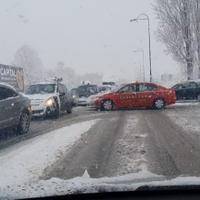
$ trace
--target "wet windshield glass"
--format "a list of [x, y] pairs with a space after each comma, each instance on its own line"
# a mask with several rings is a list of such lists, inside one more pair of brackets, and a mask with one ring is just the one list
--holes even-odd
[[81, 97], [83, 96], [84, 97], [89, 97], [90, 96], [98, 93], [98, 89], [97, 86], [93, 85], [85, 85], [87, 86], [82, 86], [78, 87], [78, 90], [77, 90], [80, 98]]
[[39, 85], [33, 85], [29, 87], [26, 91], [26, 94], [39, 94], [54, 93], [55, 91], [55, 84], [41, 84]]
[[0, 199], [22, 199], [55, 195], [109, 192], [116, 192], [136, 189], [140, 186], [145, 189], [152, 185], [161, 186], [165, 185], [190, 186], [194, 183], [200, 188], [200, 0], [0, 0], [0, 159]]

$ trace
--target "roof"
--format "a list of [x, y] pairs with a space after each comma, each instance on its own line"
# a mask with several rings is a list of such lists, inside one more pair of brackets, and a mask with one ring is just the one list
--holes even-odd
[[48, 81], [46, 82], [41, 82], [30, 84], [31, 85], [38, 85], [51, 84], [56, 84], [56, 82], [54, 81]]
[[16, 91], [16, 89], [14, 87], [7, 83], [1, 82], [0, 81], [0, 86], [2, 86], [13, 90]]
[[193, 82], [199, 83], [200, 81], [200, 79], [196, 79], [194, 80], [188, 80], [177, 83], [177, 84], [181, 84]]

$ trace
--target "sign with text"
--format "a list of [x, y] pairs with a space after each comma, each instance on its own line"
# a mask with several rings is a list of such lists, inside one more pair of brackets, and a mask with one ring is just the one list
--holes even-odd
[[24, 91], [24, 75], [23, 68], [0, 64], [0, 82], [3, 82], [11, 85], [16, 88], [16, 90], [20, 91]]

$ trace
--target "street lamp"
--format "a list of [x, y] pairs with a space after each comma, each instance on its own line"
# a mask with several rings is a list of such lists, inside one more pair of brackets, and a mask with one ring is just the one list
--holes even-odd
[[145, 81], [145, 73], [144, 60], [144, 50], [142, 49], [137, 49], [132, 51], [135, 53], [141, 53], [142, 57], [142, 66], [140, 70], [142, 75], [143, 75], [143, 81]]
[[129, 20], [131, 21], [129, 22], [135, 22], [143, 20], [146, 20], [148, 23], [148, 32], [149, 46], [149, 58], [150, 72], [149, 70], [150, 76], [150, 82], [152, 82], [152, 70], [151, 55], [151, 42], [150, 27], [150, 19], [148, 15], [144, 13], [142, 14], [140, 14], [137, 18]]

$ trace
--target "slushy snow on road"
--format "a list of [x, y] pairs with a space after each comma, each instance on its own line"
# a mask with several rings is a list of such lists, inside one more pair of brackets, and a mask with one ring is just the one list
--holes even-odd
[[74, 124], [51, 132], [20, 143], [21, 144], [16, 145], [11, 148], [4, 151], [0, 153], [0, 188], [2, 189], [14, 185], [28, 184], [29, 183], [37, 182], [42, 174], [45, 168], [51, 165], [59, 159], [59, 157], [71, 148], [73, 144], [97, 122], [97, 120], [90, 120], [90, 121]]

